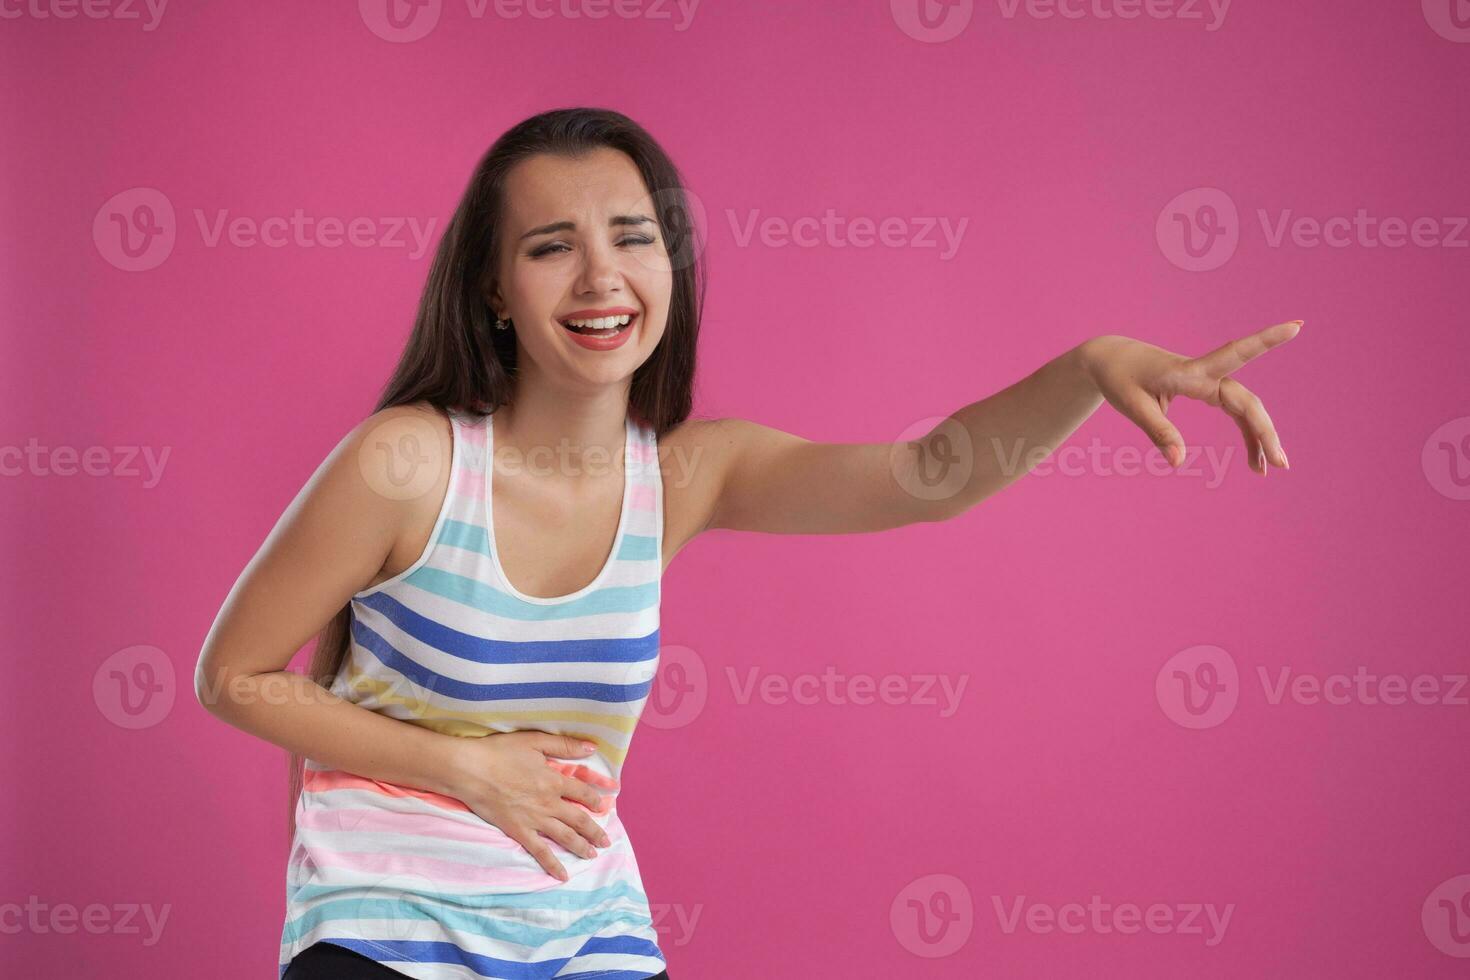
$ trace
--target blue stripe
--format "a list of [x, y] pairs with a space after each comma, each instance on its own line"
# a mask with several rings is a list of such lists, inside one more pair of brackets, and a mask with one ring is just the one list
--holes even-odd
[[372, 653], [386, 666], [419, 686], [437, 694], [458, 700], [480, 702], [545, 698], [569, 698], [611, 703], [627, 703], [645, 698], [652, 686], [653, 678], [638, 684], [611, 684], [582, 681], [556, 681], [491, 684], [476, 684], [457, 680], [438, 673], [402, 654], [385, 639], [355, 618], [352, 623], [353, 640]]
[[380, 613], [390, 622], [415, 640], [450, 655], [472, 662], [490, 664], [562, 663], [576, 662], [599, 663], [635, 663], [653, 659], [658, 653], [659, 637], [657, 628], [643, 637], [596, 638], [532, 641], [511, 641], [486, 638], [456, 630], [420, 614], [385, 592], [376, 592], [358, 600], [360, 604]]
[[660, 956], [656, 946], [645, 938], [626, 934], [611, 936], [594, 936], [589, 938], [578, 951], [577, 956], [614, 953], [641, 956]]
[[425, 565], [419, 568], [402, 580], [428, 592], [501, 617], [524, 621], [539, 621], [575, 618], [601, 614], [638, 612], [656, 606], [659, 600], [659, 584], [657, 580], [633, 586], [605, 586], [576, 599], [545, 605], [525, 602], [479, 581]]
[[[457, 963], [468, 967], [481, 976], [498, 980], [550, 980], [561, 977], [560, 971], [574, 956], [531, 962], [505, 960], [465, 951], [452, 943], [408, 940], [365, 940], [356, 938], [328, 939], [324, 940], [346, 947], [378, 961], [406, 961], [420, 963]], [[633, 955], [664, 959], [656, 944], [636, 937], [614, 937], [629, 940], [620, 951]], [[585, 977], [610, 976], [605, 970], [575, 975]], [[636, 972], [610, 974], [637, 977]]]

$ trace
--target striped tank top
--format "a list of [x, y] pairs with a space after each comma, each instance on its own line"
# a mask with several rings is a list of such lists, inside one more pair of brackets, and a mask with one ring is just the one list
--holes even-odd
[[[571, 595], [545, 598], [523, 595], [508, 582], [494, 544], [490, 467], [494, 452], [493, 418], [451, 411], [452, 454], [449, 486], [426, 550], [409, 570], [351, 597], [351, 646], [330, 688], [338, 696], [385, 715], [443, 733], [470, 738], [530, 728], [596, 742], [599, 751], [579, 762], [617, 781], [656, 672], [659, 650], [663, 494], [654, 431], [627, 415], [623, 501], [614, 545], [595, 579]], [[594, 787], [612, 806], [604, 813], [588, 811], [612, 842], [588, 860], [548, 840], [570, 879], [565, 883], [547, 873], [523, 847], [455, 799], [338, 770], [306, 759], [287, 871], [287, 905], [279, 963], [283, 975], [292, 958], [318, 940], [343, 946], [419, 980], [647, 979], [666, 969], [631, 843], [616, 810], [616, 791]]]

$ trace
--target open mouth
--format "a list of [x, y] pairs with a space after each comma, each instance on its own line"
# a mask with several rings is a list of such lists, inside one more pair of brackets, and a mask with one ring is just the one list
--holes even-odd
[[567, 330], [585, 336], [608, 338], [614, 337], [630, 328], [636, 320], [638, 313], [587, 319], [565, 319], [557, 321]]

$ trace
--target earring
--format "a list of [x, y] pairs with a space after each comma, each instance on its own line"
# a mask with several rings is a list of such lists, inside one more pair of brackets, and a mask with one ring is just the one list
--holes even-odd
[[511, 320], [504, 320], [497, 318], [495, 322], [495, 328], [502, 330], [509, 329], [511, 325]]

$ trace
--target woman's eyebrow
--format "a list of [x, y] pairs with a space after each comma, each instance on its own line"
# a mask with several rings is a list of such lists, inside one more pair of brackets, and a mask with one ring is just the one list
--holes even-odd
[[[531, 229], [521, 236], [522, 240], [539, 235], [568, 230], [575, 230], [576, 226], [574, 222], [567, 220], [563, 220]], [[628, 226], [634, 226], [654, 223], [652, 218], [645, 215], [616, 215], [609, 219], [609, 227]]]

